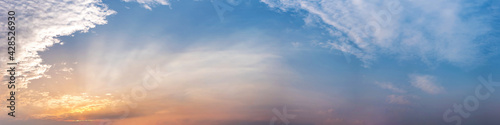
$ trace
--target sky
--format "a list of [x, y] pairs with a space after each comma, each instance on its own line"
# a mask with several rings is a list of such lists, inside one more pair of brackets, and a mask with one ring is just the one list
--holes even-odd
[[[0, 0], [0, 39], [6, 40], [8, 10], [16, 11], [16, 56], [18, 60], [16, 82], [16, 117], [7, 116], [9, 101], [1, 101], [0, 124], [15, 125], [37, 124], [46, 125], [255, 125], [453, 125], [497, 125], [500, 121], [496, 116], [500, 115], [500, 94], [496, 89], [500, 88], [500, 23], [500, 0], [443, 0], [439, 1], [415, 0], [155, 0]], [[9, 99], [7, 53], [3, 53], [0, 62], [4, 87], [0, 87], [0, 98]], [[1, 51], [7, 51], [7, 42], [0, 45]]]

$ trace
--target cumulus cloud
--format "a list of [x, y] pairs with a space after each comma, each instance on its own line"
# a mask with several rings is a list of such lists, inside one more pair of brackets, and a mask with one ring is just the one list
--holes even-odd
[[[52, 65], [43, 64], [38, 52], [43, 51], [54, 44], [60, 42], [56, 37], [69, 35], [78, 31], [85, 32], [97, 25], [107, 24], [105, 17], [115, 13], [115, 11], [110, 10], [99, 0], [66, 0], [44, 1], [17, 0], [15, 1], [0, 1], [0, 12], [6, 12], [13, 9], [16, 13], [16, 60], [19, 64], [17, 68], [18, 80], [17, 79], [18, 88], [26, 88], [30, 80], [37, 79], [46, 76], [45, 73]], [[1, 59], [2, 69], [7, 69], [6, 63], [7, 59]], [[0, 18], [5, 19], [7, 18], [7, 14], [1, 14]], [[6, 44], [1, 44], [0, 47], [4, 50], [7, 48]], [[0, 32], [7, 32], [7, 28], [1, 28]], [[2, 26], [7, 26], [4, 20], [0, 24]], [[5, 39], [5, 34], [1, 34], [0, 39]]]
[[422, 91], [426, 92], [430, 94], [436, 94], [440, 93], [444, 91], [444, 88], [440, 86], [440, 85], [436, 83], [436, 79], [434, 76], [426, 75], [412, 74], [410, 75], [409, 76], [411, 85], [422, 90]]
[[151, 7], [153, 6], [154, 7], [156, 5], [170, 5], [169, 1], [167, 0], [124, 0], [122, 1], [129, 2], [136, 2], [140, 4], [145, 8], [149, 10], [153, 10], [152, 9]]
[[329, 47], [339, 50], [343, 52], [352, 54], [364, 62], [365, 66], [369, 66], [371, 62], [383, 55], [395, 56], [400, 59], [419, 59], [425, 63], [430, 64], [438, 62], [446, 62], [460, 66], [469, 66], [479, 62], [483, 59], [495, 53], [493, 52], [480, 51], [495, 45], [493, 41], [498, 40], [498, 31], [494, 31], [491, 27], [495, 22], [498, 3], [490, 0], [476, 1], [456, 1], [452, 0], [432, 1], [388, 0], [390, 1], [367, 0], [260, 0], [272, 8], [276, 8], [280, 11], [291, 11], [306, 12], [305, 19], [306, 24], [311, 24], [315, 22], [319, 22], [319, 26], [326, 29], [336, 39], [328, 42]]

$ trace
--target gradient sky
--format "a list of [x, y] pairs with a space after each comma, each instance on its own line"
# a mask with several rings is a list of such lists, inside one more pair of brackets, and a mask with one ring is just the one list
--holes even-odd
[[[393, 0], [184, 0], [175, 1], [163, 0], [48, 0], [0, 0], [1, 33], [6, 31], [6, 11], [16, 10], [19, 51], [16, 55], [20, 62], [16, 96], [17, 100], [15, 119], [7, 116], [8, 108], [1, 109], [0, 124], [17, 125], [33, 124], [52, 125], [82, 125], [86, 124], [145, 125], [280, 125], [288, 123], [280, 117], [286, 114], [290, 125], [457, 125], [457, 117], [462, 125], [496, 125], [500, 123], [499, 114], [500, 92], [494, 90], [500, 87], [500, 0], [443, 0], [439, 1]], [[470, 110], [464, 109], [469, 115], [465, 116], [453, 111], [455, 105], [468, 106]], [[476, 95], [478, 86], [480, 94], [489, 93], [489, 97], [480, 100]], [[7, 87], [0, 87], [1, 97], [7, 99]], [[493, 91], [484, 86], [484, 79], [487, 83], [494, 84]], [[4, 53], [0, 66], [7, 69]], [[4, 72], [3, 83], [7, 83], [7, 72]], [[6, 44], [0, 44], [1, 50], [6, 51]], [[2, 41], [6, 37], [4, 33], [0, 35]], [[8, 102], [3, 100], [2, 107], [6, 106]], [[445, 116], [450, 108], [451, 113]]]

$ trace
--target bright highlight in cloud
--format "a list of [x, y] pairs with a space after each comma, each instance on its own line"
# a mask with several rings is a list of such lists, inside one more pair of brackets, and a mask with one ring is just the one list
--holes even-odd
[[129, 2], [136, 2], [143, 5], [143, 7], [149, 10], [153, 10], [152, 9], [151, 7], [157, 5], [169, 5], [171, 4], [167, 1], [169, 0], [124, 0], [122, 1]]

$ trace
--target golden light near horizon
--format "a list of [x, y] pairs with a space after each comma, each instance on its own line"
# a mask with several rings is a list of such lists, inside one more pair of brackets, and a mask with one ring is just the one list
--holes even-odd
[[[103, 96], [105, 97], [97, 96], [90, 96], [84, 93], [80, 95], [64, 95], [57, 97], [52, 97], [44, 96], [36, 98], [31, 98], [34, 103], [28, 106], [34, 106], [31, 108], [37, 108], [39, 112], [37, 114], [33, 114], [32, 117], [38, 119], [48, 119], [61, 121], [70, 120], [94, 120], [85, 118], [89, 114], [93, 114], [106, 113], [111, 106], [115, 104], [120, 104], [120, 100], [114, 100], [109, 97]], [[77, 118], [79, 119], [72, 119]]]

